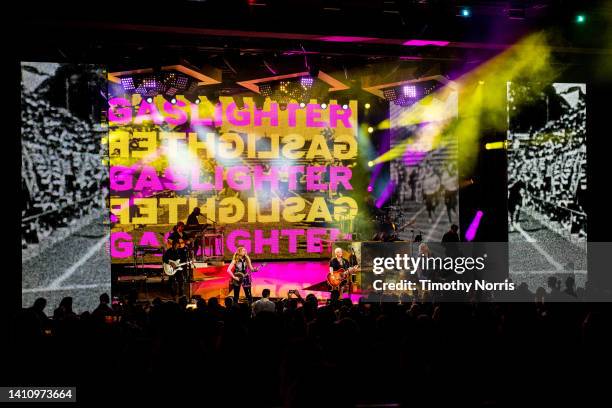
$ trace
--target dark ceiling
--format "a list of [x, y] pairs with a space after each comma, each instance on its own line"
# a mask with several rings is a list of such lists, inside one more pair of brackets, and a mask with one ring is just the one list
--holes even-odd
[[[314, 65], [352, 82], [358, 72], [360, 76], [371, 74], [383, 75], [405, 69], [412, 70], [421, 76], [429, 72], [447, 75], [476, 66], [531, 32], [546, 30], [550, 35], [556, 64], [580, 65], [612, 52], [600, 41], [608, 35], [611, 9], [607, 1], [528, 0], [514, 1], [389, 0], [199, 0], [199, 1], [103, 3], [87, 11], [81, 1], [72, 6], [51, 2], [33, 8], [24, 2], [17, 51], [19, 59], [103, 63], [112, 71], [126, 70], [174, 64], [182, 59], [195, 66], [209, 65], [222, 70], [224, 86], [230, 86], [237, 81], [305, 70], [305, 66]], [[403, 43], [411, 39], [449, 41], [447, 46], [407, 46]], [[588, 15], [588, 24], [578, 25], [573, 20], [579, 11]], [[472, 16], [466, 18], [456, 15], [462, 7], [468, 8]], [[525, 18], [511, 19], [509, 13], [517, 11]]]

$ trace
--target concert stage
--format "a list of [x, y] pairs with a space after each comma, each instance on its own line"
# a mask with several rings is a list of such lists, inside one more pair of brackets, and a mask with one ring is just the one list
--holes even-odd
[[[327, 299], [330, 295], [325, 281], [329, 268], [329, 262], [326, 258], [321, 260], [295, 261], [275, 261], [266, 263], [261, 269], [252, 275], [252, 297], [260, 297], [263, 289], [270, 289], [270, 298], [286, 298], [289, 290], [298, 290], [302, 298], [311, 293], [319, 299]], [[224, 298], [229, 295], [229, 277], [226, 271], [228, 264], [220, 265], [212, 265], [195, 268], [193, 275], [194, 281], [191, 285], [191, 296], [200, 296], [205, 299], [213, 297]], [[145, 287], [143, 274], [123, 275], [118, 276], [118, 282], [127, 290], [130, 286], [139, 293], [139, 298], [170, 297], [170, 291], [166, 288], [159, 289], [159, 285], [168, 285], [168, 278], [161, 279], [161, 265], [144, 265], [148, 277], [145, 281], [149, 287]], [[351, 300], [355, 302], [361, 297], [358, 285], [354, 285]], [[253, 266], [257, 267], [263, 263], [253, 260]], [[239, 296], [245, 296], [242, 288]]]

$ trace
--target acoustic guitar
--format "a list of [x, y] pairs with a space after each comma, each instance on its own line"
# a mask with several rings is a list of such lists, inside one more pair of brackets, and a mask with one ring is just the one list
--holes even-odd
[[243, 282], [248, 281], [250, 278], [250, 273], [254, 273], [258, 271], [266, 265], [265, 263], [258, 266], [260, 267], [255, 268], [249, 273], [238, 272], [234, 272], [234, 276], [238, 278], [238, 280], [233, 279], [230, 279], [232, 285], [237, 287], [243, 284]]
[[351, 273], [359, 269], [358, 265], [351, 267], [346, 270], [342, 269], [342, 268], [332, 272], [328, 273], [326, 279], [327, 283], [331, 286], [332, 289], [338, 289], [342, 282], [346, 280]]
[[[189, 239], [179, 239], [178, 241], [177, 248], [182, 248], [189, 247], [191, 244], [191, 240]], [[168, 239], [166, 245], [166, 249], [168, 249], [172, 248], [173, 239]]]

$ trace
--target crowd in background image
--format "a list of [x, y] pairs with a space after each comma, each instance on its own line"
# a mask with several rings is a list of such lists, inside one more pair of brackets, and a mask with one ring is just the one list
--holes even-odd
[[108, 172], [103, 162], [105, 145], [100, 144], [105, 132], [95, 126], [89, 121], [78, 118], [65, 109], [52, 106], [49, 102], [39, 98], [35, 94], [24, 89], [22, 95], [22, 139], [22, 229], [22, 243], [24, 247], [30, 244], [40, 242], [58, 228], [66, 226], [81, 219], [86, 215], [105, 207], [105, 199], [108, 193]]
[[522, 203], [525, 208], [531, 210], [559, 229], [586, 238], [586, 215], [585, 211], [586, 199], [586, 127], [584, 102], [579, 102], [577, 107], [562, 115], [560, 119], [550, 122], [543, 128], [530, 134], [528, 138], [519, 138], [514, 142], [517, 147], [511, 150], [508, 162], [508, 175], [510, 188], [516, 183], [522, 183], [524, 193]]
[[532, 212], [557, 229], [585, 238], [587, 234], [586, 219], [586, 191], [587, 187], [586, 172], [587, 153], [586, 148], [586, 107], [584, 99], [580, 99], [574, 108], [569, 108], [556, 120], [550, 121], [542, 128], [522, 135], [518, 134], [513, 135], [512, 145], [509, 152], [508, 169], [509, 188], [519, 183], [523, 189], [522, 207]]

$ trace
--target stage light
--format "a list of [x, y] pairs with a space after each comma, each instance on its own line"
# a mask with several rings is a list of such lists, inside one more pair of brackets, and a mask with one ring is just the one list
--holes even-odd
[[369, 109], [371, 106], [371, 104], [369, 103], [367, 103], [364, 105], [365, 109]]
[[299, 106], [301, 107], [299, 108], [304, 108], [306, 107], [306, 103], [302, 102], [300, 102]]
[[234, 95], [232, 98], [236, 106], [239, 110], [241, 110], [245, 108], [244, 99], [245, 98], [241, 95]]
[[145, 99], [147, 103], [152, 103], [153, 101], [153, 97], [149, 96], [150, 97], [146, 97], [146, 99]]
[[134, 78], [132, 77], [122, 77], [120, 80], [123, 88], [126, 92], [130, 92], [131, 93], [135, 91], [136, 87], [134, 83]]
[[256, 110], [262, 110], [264, 107], [266, 97], [262, 95], [256, 95], [252, 97], [254, 102]]
[[581, 24], [585, 23], [586, 19], [586, 16], [583, 14], [577, 14], [575, 19], [576, 23]]
[[458, 11], [458, 16], [466, 18], [469, 18], [471, 15], [471, 11], [469, 8], [465, 7], [460, 7]]
[[[368, 193], [369, 192], [372, 192], [373, 190], [373, 188], [370, 184], [367, 188]], [[370, 167], [372, 167], [371, 165]]]
[[502, 141], [486, 143], [485, 145], [485, 149], [487, 150], [506, 149], [508, 148], [508, 141], [506, 140], [507, 141]]
[[190, 102], [196, 104], [200, 104], [201, 101], [199, 96], [194, 94], [185, 94], [184, 97]]
[[372, 161], [368, 161], [367, 165], [369, 166], [367, 167], [372, 167], [374, 166], [374, 162]]
[[328, 104], [324, 102], [320, 104], [320, 106], [322, 109], [326, 109], [328, 105], [326, 105]]
[[215, 92], [216, 93], [214, 93], [207, 95], [207, 98], [212, 105], [216, 105], [219, 104], [220, 100], [219, 99], [219, 94]]
[[480, 80], [478, 83], [480, 85], [484, 85], [485, 81]]
[[368, 127], [367, 131], [369, 132], [367, 133], [371, 133], [369, 134], [373, 133], [374, 129], [373, 127]]
[[404, 86], [403, 87], [403, 93], [404, 97], [412, 98], [416, 98], [417, 94], [416, 87], [413, 85], [406, 85]]
[[171, 103], [173, 105], [177, 103], [176, 97], [168, 95], [163, 95], [163, 97], [166, 101]]
[[304, 76], [300, 78], [300, 82], [301, 86], [308, 89], [312, 88], [312, 87], [314, 83], [314, 78], [309, 76]]
[[465, 239], [468, 241], [472, 241], [475, 237], [481, 220], [483, 216], [483, 212], [479, 210], [478, 210], [474, 218], [470, 224], [465, 234]]
[[259, 90], [261, 95], [265, 97], [271, 97], [272, 95], [272, 87], [270, 83], [264, 83], [259, 86]]

